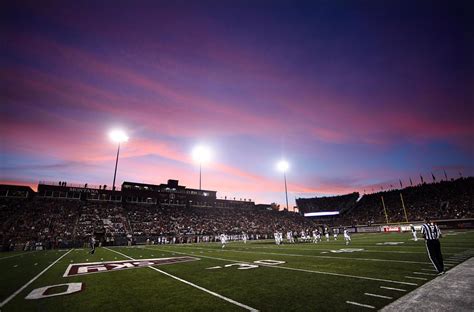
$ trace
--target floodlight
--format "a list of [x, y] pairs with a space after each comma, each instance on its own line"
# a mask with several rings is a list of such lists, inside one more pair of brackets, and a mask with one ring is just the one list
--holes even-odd
[[129, 138], [124, 131], [119, 129], [116, 129], [109, 132], [109, 136], [112, 141], [118, 143], [120, 143], [128, 141]]
[[201, 145], [195, 147], [192, 152], [192, 156], [194, 161], [200, 164], [205, 164], [209, 162], [211, 160], [212, 156], [212, 152], [210, 148], [206, 146]]
[[286, 172], [289, 168], [289, 163], [287, 161], [283, 160], [279, 161], [277, 165], [277, 169], [282, 172]]

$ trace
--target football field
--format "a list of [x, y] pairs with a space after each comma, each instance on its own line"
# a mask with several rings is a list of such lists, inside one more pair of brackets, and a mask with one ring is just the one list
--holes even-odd
[[[381, 234], [354, 234], [350, 245], [346, 246], [341, 235], [337, 241], [310, 243], [284, 244], [278, 246], [272, 241], [231, 242], [223, 249], [219, 243], [175, 245], [154, 245], [127, 247], [101, 247], [92, 255], [85, 249], [0, 253], [0, 260], [0, 307], [1, 311], [242, 311], [358, 311], [379, 309], [436, 277], [436, 272], [427, 255], [424, 240], [412, 241], [410, 233], [402, 233]], [[446, 231], [441, 243], [446, 266], [448, 270], [474, 255], [474, 231]]]

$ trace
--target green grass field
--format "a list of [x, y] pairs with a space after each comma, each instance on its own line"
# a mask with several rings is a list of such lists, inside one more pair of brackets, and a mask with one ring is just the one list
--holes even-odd
[[[379, 309], [436, 277], [434, 269], [426, 253], [424, 241], [413, 242], [410, 234], [357, 234], [352, 236], [352, 244], [346, 246], [341, 235], [337, 241], [314, 243], [285, 244], [277, 246], [271, 241], [247, 242], [231, 242], [223, 249], [216, 243], [185, 245], [161, 245], [128, 247], [98, 248], [93, 256], [85, 249], [6, 253], [0, 254], [0, 291], [1, 311], [225, 311], [250, 310], [273, 311], [353, 311]], [[177, 257], [194, 256], [195, 261], [63, 277], [69, 264], [122, 260]], [[448, 270], [474, 254], [474, 232], [447, 232], [441, 243]], [[34, 289], [47, 286], [74, 282], [84, 283], [82, 291], [71, 294], [39, 299], [24, 299]], [[281, 264], [257, 263], [262, 260], [282, 261]], [[62, 291], [67, 287], [56, 287], [49, 294]], [[397, 245], [384, 245], [385, 242], [401, 242]]]

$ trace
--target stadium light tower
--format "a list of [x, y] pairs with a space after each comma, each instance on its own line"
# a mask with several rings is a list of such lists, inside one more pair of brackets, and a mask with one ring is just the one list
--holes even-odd
[[286, 203], [287, 211], [289, 211], [288, 201], [287, 186], [286, 176], [286, 172], [289, 168], [289, 163], [285, 160], [280, 160], [277, 165], [277, 169], [281, 172], [283, 172], [284, 178], [285, 189]]
[[202, 164], [206, 164], [210, 161], [212, 156], [212, 152], [210, 148], [206, 146], [200, 145], [194, 148], [192, 152], [192, 156], [194, 161], [198, 163], [199, 163], [199, 190], [201, 190], [201, 185], [202, 179], [201, 181], [202, 171]]
[[114, 174], [112, 189], [114, 192], [115, 188], [115, 184], [117, 168], [120, 149], [121, 142], [122, 143], [128, 141], [129, 138], [123, 130], [116, 129], [109, 132], [109, 137], [113, 142], [118, 143], [118, 147], [117, 151], [115, 167]]

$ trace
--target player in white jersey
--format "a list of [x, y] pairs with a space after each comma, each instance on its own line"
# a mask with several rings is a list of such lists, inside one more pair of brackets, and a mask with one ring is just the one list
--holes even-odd
[[334, 229], [333, 232], [334, 233], [333, 235], [335, 242], [337, 240], [338, 234]]
[[313, 233], [313, 243], [317, 243], [318, 241], [318, 239], [317, 230], [313, 230], [312, 235]]
[[293, 243], [295, 242], [294, 240], [292, 231], [288, 231], [287, 234], [287, 239], [289, 243]]
[[347, 229], [345, 227], [344, 229], [344, 237], [346, 245], [347, 245], [351, 242], [351, 238]]
[[301, 239], [304, 243], [305, 242], [307, 238], [306, 235], [305, 231], [303, 229], [301, 232]]
[[95, 252], [96, 239], [95, 238], [93, 234], [90, 239], [90, 242], [89, 242], [91, 250], [89, 252], [90, 254], [94, 254]]
[[417, 241], [418, 240], [417, 235], [417, 233], [415, 227], [414, 228], [413, 224], [410, 224], [411, 229], [414, 241]]
[[247, 234], [245, 233], [242, 234], [242, 239], [244, 243], [245, 245], [247, 241]]
[[227, 236], [225, 234], [221, 234], [220, 236], [221, 244], [222, 244], [222, 248], [225, 248], [227, 241]]

